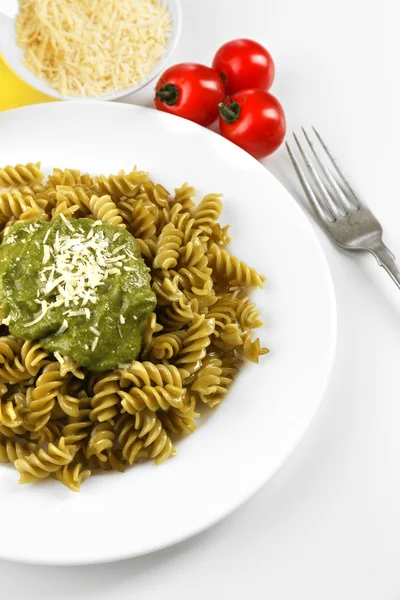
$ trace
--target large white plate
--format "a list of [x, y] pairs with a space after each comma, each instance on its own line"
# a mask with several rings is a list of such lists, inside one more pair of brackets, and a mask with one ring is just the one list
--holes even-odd
[[54, 166], [79, 168], [92, 173], [111, 172], [137, 164], [170, 189], [188, 181], [196, 187], [199, 195], [212, 191], [225, 193], [225, 205], [223, 221], [231, 223], [232, 251], [267, 275], [266, 290], [255, 292], [254, 297], [263, 312], [266, 325], [259, 333], [272, 352], [257, 365], [249, 365], [241, 373], [225, 401], [196, 433], [179, 443], [177, 456], [160, 467], [149, 464], [137, 466], [122, 474], [107, 474], [89, 479], [84, 485], [80, 494], [74, 494], [55, 481], [19, 487], [14, 468], [0, 465], [1, 558], [47, 564], [77, 564], [116, 560], [153, 551], [189, 537], [217, 522], [255, 493], [280, 467], [301, 439], [315, 412], [329, 378], [336, 340], [336, 314], [333, 287], [325, 257], [309, 223], [293, 199], [260, 163], [221, 137], [188, 121], [148, 109], [121, 104], [76, 102], [39, 105], [0, 114], [0, 165], [40, 160], [47, 172]]

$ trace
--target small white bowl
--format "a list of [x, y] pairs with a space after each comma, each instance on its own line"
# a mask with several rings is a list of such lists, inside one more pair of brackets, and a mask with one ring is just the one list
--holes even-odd
[[61, 94], [56, 90], [49, 86], [44, 80], [39, 78], [23, 64], [23, 51], [18, 46], [16, 42], [15, 29], [15, 17], [18, 11], [18, 0], [7, 0], [7, 4], [0, 7], [0, 52], [11, 69], [23, 80], [32, 87], [41, 92], [55, 98], [63, 100], [91, 99], [108, 100], [116, 100], [122, 98], [138, 91], [160, 75], [165, 68], [177, 44], [181, 31], [182, 20], [180, 0], [162, 0], [168, 7], [172, 20], [172, 32], [165, 52], [163, 56], [149, 75], [144, 79], [130, 88], [96, 97], [84, 96], [86, 97], [66, 96]]

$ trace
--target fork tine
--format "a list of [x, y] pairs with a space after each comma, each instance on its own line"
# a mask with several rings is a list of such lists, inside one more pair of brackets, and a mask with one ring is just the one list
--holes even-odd
[[335, 179], [332, 175], [329, 169], [316, 150], [315, 146], [313, 142], [308, 135], [304, 127], [301, 128], [310, 148], [326, 178], [330, 185], [336, 197], [338, 203], [345, 212], [345, 213], [352, 212], [358, 207], [353, 204], [348, 200], [340, 187], [337, 183]]
[[[320, 202], [315, 195], [306, 177], [288, 143], [289, 142], [285, 142], [288, 153], [300, 182], [307, 197], [310, 203], [320, 219], [324, 222], [328, 219], [326, 211]], [[332, 214], [329, 210], [329, 216], [331, 221], [335, 220]]]
[[343, 182], [347, 187], [351, 193], [355, 200], [358, 208], [361, 206], [361, 202], [354, 190], [348, 178], [344, 172], [340, 169], [338, 164], [336, 160], [323, 140], [321, 136], [318, 132], [314, 126], [311, 126], [320, 143], [326, 153], [330, 159], [337, 173]]
[[338, 217], [340, 218], [342, 216], [340, 212], [327, 191], [325, 186], [322, 181], [319, 175], [304, 150], [300, 142], [295, 133], [292, 133], [304, 161], [313, 180], [315, 184], [323, 198], [324, 203], [329, 211], [334, 220]]

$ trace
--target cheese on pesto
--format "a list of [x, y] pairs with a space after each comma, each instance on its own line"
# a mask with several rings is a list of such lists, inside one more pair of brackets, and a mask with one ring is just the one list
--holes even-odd
[[72, 357], [80, 366], [99, 371], [111, 369], [134, 360], [140, 351], [142, 322], [156, 306], [156, 299], [151, 289], [148, 269], [142, 259], [136, 240], [122, 228], [86, 218], [70, 220], [62, 217], [52, 222], [36, 220], [11, 226], [0, 246], [0, 300], [4, 323], [8, 325], [11, 334], [26, 340], [37, 339], [47, 350]]

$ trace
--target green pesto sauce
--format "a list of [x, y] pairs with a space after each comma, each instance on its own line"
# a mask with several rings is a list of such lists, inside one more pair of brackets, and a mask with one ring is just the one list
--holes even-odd
[[119, 227], [98, 222], [87, 218], [66, 220], [60, 218], [52, 222], [34, 220], [11, 227], [0, 246], [0, 301], [5, 321], [12, 335], [26, 340], [37, 339], [45, 349], [71, 357], [81, 366], [97, 371], [112, 369], [135, 359], [140, 351], [143, 321], [156, 306], [156, 298], [150, 287], [149, 271], [142, 259], [137, 242], [129, 233]]

